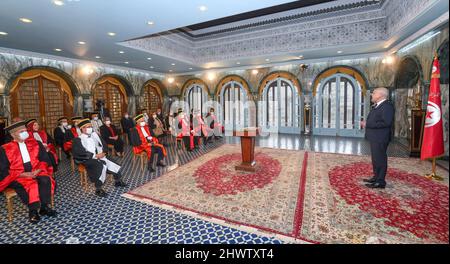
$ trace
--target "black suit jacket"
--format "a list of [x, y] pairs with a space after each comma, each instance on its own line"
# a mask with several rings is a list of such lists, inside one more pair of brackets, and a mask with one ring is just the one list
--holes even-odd
[[394, 107], [390, 101], [384, 101], [377, 107], [371, 110], [368, 115], [366, 122], [365, 131], [365, 138], [371, 142], [384, 143], [388, 143], [391, 139], [391, 133], [394, 117]]

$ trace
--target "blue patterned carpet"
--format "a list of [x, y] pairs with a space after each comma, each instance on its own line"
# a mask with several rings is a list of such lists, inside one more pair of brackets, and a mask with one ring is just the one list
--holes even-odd
[[[126, 147], [126, 157], [114, 159], [124, 167], [124, 181], [130, 185], [125, 188], [115, 188], [111, 182], [107, 182], [105, 189], [109, 194], [105, 199], [95, 196], [93, 188], [86, 192], [81, 188], [78, 172], [72, 173], [69, 161], [64, 158], [55, 177], [57, 182], [57, 192], [55, 198], [55, 206], [59, 214], [57, 218], [44, 218], [36, 225], [30, 224], [27, 219], [28, 214], [26, 208], [20, 201], [18, 197], [14, 197], [14, 219], [11, 224], [7, 220], [6, 202], [3, 195], [0, 196], [0, 243], [7, 244], [17, 244], [28, 243], [35, 244], [42, 243], [63, 244], [71, 237], [79, 238], [80, 243], [106, 243], [110, 244], [121, 243], [133, 244], [150, 243], [159, 243], [163, 244], [172, 243], [255, 243], [259, 244], [268, 243], [282, 243], [274, 238], [263, 237], [186, 216], [121, 197], [121, 194], [142, 185], [147, 182], [162, 175], [168, 168], [158, 168], [157, 172], [150, 174], [146, 171], [141, 172], [137, 161], [133, 167], [131, 148]], [[223, 144], [223, 140], [219, 140], [206, 147], [202, 146], [197, 150], [191, 153], [176, 149], [172, 143], [168, 148], [169, 165], [177, 163], [181, 165]]]

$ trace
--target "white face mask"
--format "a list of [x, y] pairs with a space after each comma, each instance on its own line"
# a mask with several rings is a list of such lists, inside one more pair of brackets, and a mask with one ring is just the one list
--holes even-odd
[[129, 118], [129, 115], [125, 115], [125, 118]]
[[106, 126], [107, 125], [110, 125], [111, 123], [111, 121], [107, 120], [109, 121], [105, 121]]
[[86, 134], [91, 135], [93, 132], [93, 128], [91, 127], [87, 128], [86, 129]]
[[68, 127], [68, 123], [67, 122], [64, 122], [63, 121], [62, 126], [67, 127]]
[[143, 127], [147, 124], [144, 122], [140, 122], [140, 126]]
[[180, 118], [183, 119], [184, 119], [185, 116], [184, 115], [180, 115]]
[[24, 131], [20, 133], [19, 136], [21, 140], [25, 140], [29, 137], [29, 133], [26, 131]]
[[67, 125], [67, 128], [70, 129], [72, 128], [72, 125]]

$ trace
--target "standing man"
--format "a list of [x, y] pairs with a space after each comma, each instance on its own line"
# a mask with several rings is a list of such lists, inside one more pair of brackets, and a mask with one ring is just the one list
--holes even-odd
[[374, 90], [371, 95], [371, 100], [374, 104], [371, 111], [369, 113], [366, 121], [361, 121], [361, 128], [366, 128], [365, 137], [370, 143], [372, 163], [374, 175], [371, 179], [364, 179], [368, 188], [385, 188], [386, 183], [385, 178], [388, 166], [387, 161], [387, 148], [391, 138], [391, 132], [394, 116], [394, 108], [391, 102], [387, 101], [389, 93], [388, 88], [381, 87]]
[[129, 115], [127, 112], [126, 112], [124, 116], [121, 120], [121, 124], [123, 132], [127, 134], [128, 140], [128, 142], [131, 142], [130, 135], [130, 129], [134, 127], [135, 125], [134, 121], [133, 120]]
[[101, 121], [99, 118], [98, 113], [95, 112], [91, 114], [91, 122], [94, 132], [95, 132], [100, 135], [100, 127], [104, 125], [103, 124], [102, 120], [109, 116], [104, 116]]

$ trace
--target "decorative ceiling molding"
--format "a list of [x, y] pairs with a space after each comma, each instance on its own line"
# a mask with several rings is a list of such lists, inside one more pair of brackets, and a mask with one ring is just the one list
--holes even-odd
[[407, 0], [403, 1], [393, 0], [349, 0], [347, 1], [335, 1], [326, 4], [326, 8], [302, 9], [288, 11], [252, 19], [252, 24], [247, 21], [242, 21], [195, 30], [178, 29], [143, 38], [126, 41], [120, 44], [128, 47], [171, 58], [195, 65], [205, 65], [218, 62], [238, 60], [244, 58], [253, 58], [286, 54], [365, 43], [375, 45], [385, 41], [405, 27], [416, 17], [440, 0]]

